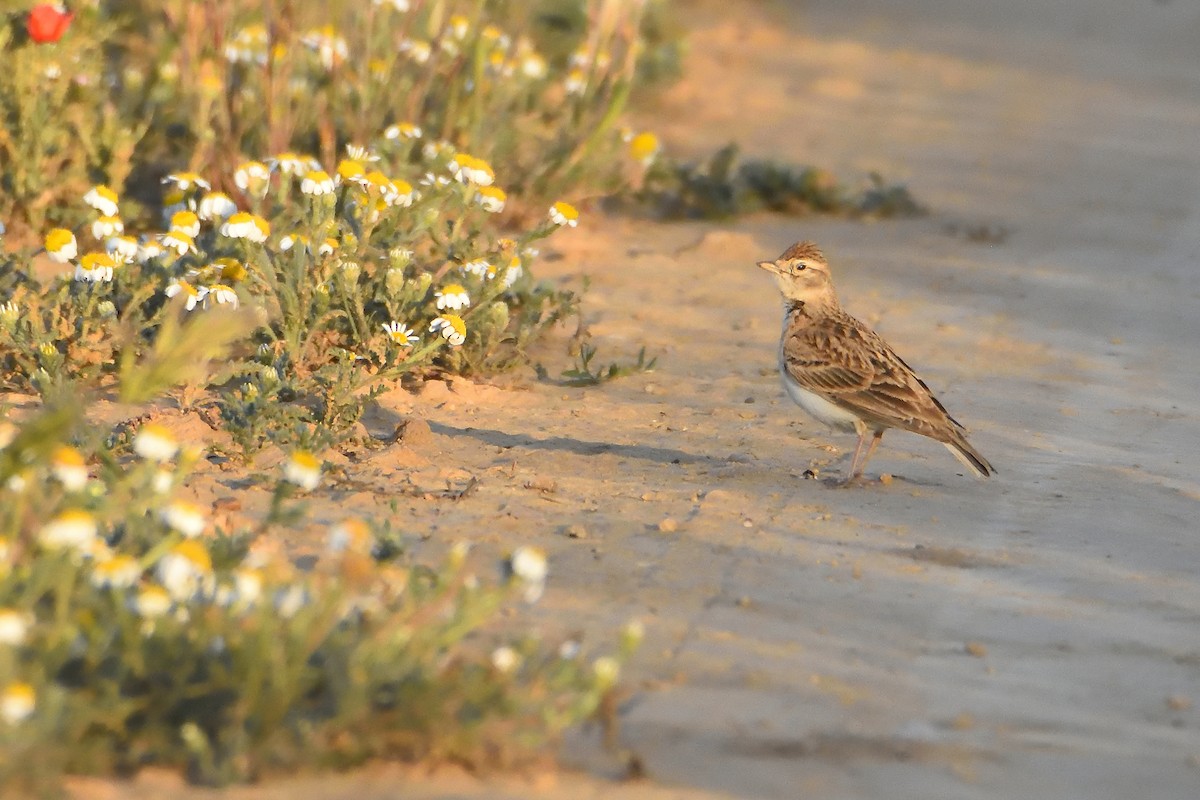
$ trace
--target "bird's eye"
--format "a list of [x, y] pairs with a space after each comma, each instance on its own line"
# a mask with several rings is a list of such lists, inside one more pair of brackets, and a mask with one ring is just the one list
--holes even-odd
[[805, 270], [807, 265], [801, 261], [796, 261], [793, 266], [793, 271], [798, 272]]

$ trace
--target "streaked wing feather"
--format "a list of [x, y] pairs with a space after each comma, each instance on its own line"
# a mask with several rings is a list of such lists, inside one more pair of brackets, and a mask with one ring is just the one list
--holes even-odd
[[782, 365], [798, 384], [862, 418], [869, 423], [887, 427], [897, 427], [942, 440], [957, 426], [926, 386], [878, 335], [845, 312], [811, 320], [811, 324], [794, 328], [784, 337]]

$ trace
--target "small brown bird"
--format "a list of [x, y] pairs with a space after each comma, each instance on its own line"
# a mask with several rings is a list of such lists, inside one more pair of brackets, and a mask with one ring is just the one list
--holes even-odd
[[[818, 420], [834, 428], [859, 434], [850, 469], [850, 481], [859, 477], [887, 428], [899, 428], [942, 442], [971, 472], [986, 478], [996, 470], [966, 439], [964, 428], [950, 416], [926, 385], [877, 333], [842, 309], [834, 289], [827, 261], [814, 242], [802, 241], [790, 246], [777, 260], [758, 262], [758, 266], [773, 273], [784, 298], [785, 311], [778, 359], [784, 386], [791, 399]], [[874, 436], [864, 454], [867, 434]]]

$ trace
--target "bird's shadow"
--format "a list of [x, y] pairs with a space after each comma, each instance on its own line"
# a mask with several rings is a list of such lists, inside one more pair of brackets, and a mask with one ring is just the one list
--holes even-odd
[[664, 464], [691, 464], [712, 461], [712, 456], [700, 456], [680, 450], [644, 445], [629, 445], [559, 436], [539, 438], [526, 434], [515, 434], [493, 429], [469, 427], [455, 427], [443, 423], [430, 421], [429, 426], [431, 431], [437, 434], [452, 437], [469, 437], [485, 444], [506, 449], [518, 448], [522, 449], [570, 453], [583, 456], [607, 454]]

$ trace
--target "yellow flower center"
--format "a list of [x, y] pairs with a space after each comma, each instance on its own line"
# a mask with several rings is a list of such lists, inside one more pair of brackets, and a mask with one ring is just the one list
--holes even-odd
[[298, 467], [308, 470], [317, 470], [320, 466], [320, 462], [312, 452], [304, 450], [297, 450], [291, 454], [291, 461]]
[[52, 252], [56, 252], [76, 241], [73, 233], [69, 230], [61, 228], [57, 228], [48, 232], [45, 237], [44, 243], [47, 250]]
[[86, 253], [80, 260], [81, 266], [86, 270], [93, 270], [98, 268], [113, 267], [117, 267], [117, 263], [110, 255], [103, 253]]
[[58, 466], [77, 467], [85, 465], [85, 460], [82, 454], [74, 448], [66, 446], [61, 446], [54, 451], [53, 462]]
[[660, 150], [660, 144], [657, 136], [650, 132], [644, 132], [633, 138], [629, 145], [630, 153], [633, 159], [640, 161], [653, 157]]
[[205, 572], [210, 572], [212, 568], [211, 556], [199, 540], [187, 539], [174, 546], [171, 552], [188, 560], [199, 570]]

